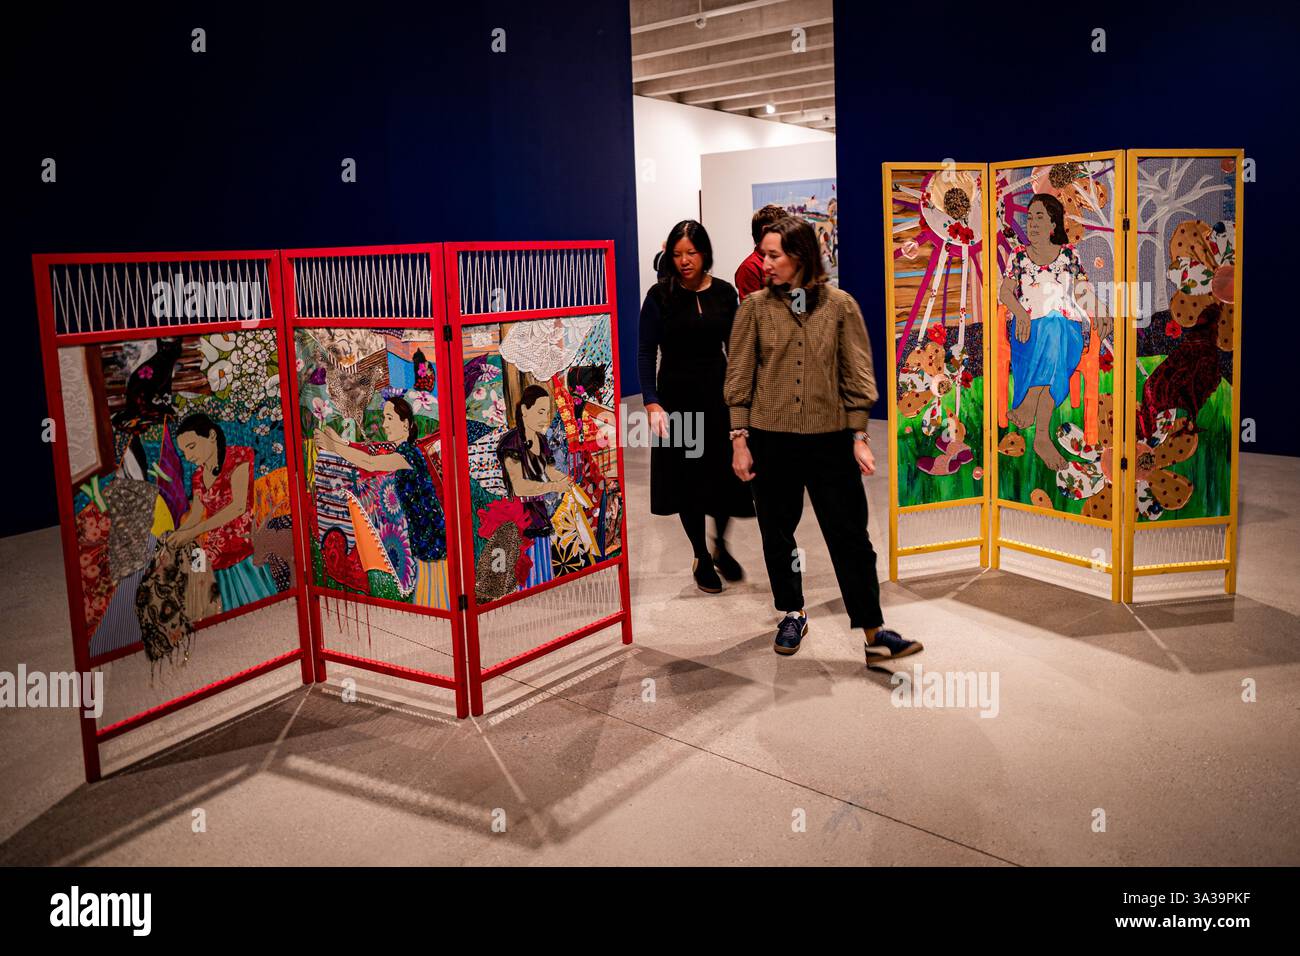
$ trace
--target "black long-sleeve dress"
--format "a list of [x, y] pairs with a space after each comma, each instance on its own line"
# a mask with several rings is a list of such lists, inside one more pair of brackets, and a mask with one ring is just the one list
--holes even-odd
[[[667, 413], [702, 413], [704, 426], [684, 435], [681, 424], [670, 416], [670, 441], [651, 445], [651, 512], [659, 516], [698, 510], [716, 516], [753, 517], [754, 509], [751, 490], [732, 471], [732, 446], [729, 437], [729, 411], [722, 397], [727, 364], [725, 351], [738, 303], [735, 288], [714, 276], [706, 289], [695, 293], [676, 283], [657, 283], [647, 294], [640, 317], [638, 366], [645, 404], [659, 403]], [[656, 357], [661, 352], [663, 356], [656, 375]], [[689, 436], [693, 449], [684, 445]]]

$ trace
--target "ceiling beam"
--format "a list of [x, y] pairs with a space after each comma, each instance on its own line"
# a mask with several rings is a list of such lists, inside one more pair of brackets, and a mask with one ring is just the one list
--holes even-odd
[[715, 17], [744, 11], [777, 3], [781, 0], [749, 0], [743, 3], [732, 0], [631, 0], [631, 34], [635, 35], [653, 30], [686, 23], [694, 24], [700, 16]]
[[[682, 100], [687, 103], [724, 98], [730, 95], [740, 95], [749, 90], [763, 88], [770, 79], [833, 69], [834, 61], [833, 50], [826, 49], [805, 53], [792, 53], [731, 67], [696, 72], [633, 85], [636, 95], [658, 95], [666, 93], [686, 93]], [[724, 88], [735, 88], [723, 93]]]
[[681, 24], [634, 35], [632, 39], [632, 61], [703, 48], [717, 44], [774, 34], [789, 34], [797, 27], [807, 28], [833, 22], [832, 0], [783, 0], [779, 3], [708, 18], [704, 29], [698, 29], [693, 22]]
[[744, 112], [753, 117], [797, 124], [806, 120], [820, 119], [826, 116], [835, 117], [834, 96], [811, 98], [791, 106], [778, 107], [775, 113], [768, 114], [762, 109], [753, 109], [741, 111], [725, 110], [729, 112]]
[[[769, 104], [776, 106], [807, 101], [835, 95], [833, 77], [822, 82], [811, 83], [805, 86], [773, 87], [762, 92], [739, 98], [729, 98], [718, 101], [711, 101], [712, 108], [728, 111], [736, 111], [754, 108], [764, 108]], [[706, 105], [701, 103], [692, 103], [685, 101], [692, 105]]]
[[[738, 83], [730, 87], [720, 86], [681, 96], [681, 101], [690, 107], [711, 103], [715, 109], [741, 109], [747, 107], [760, 107], [769, 103], [789, 103], [790, 99], [807, 98], [811, 96], [827, 96], [835, 94], [835, 70], [826, 69], [797, 74], [785, 79], [763, 83]], [[800, 92], [814, 87], [823, 87], [813, 92]]]
[[[815, 51], [832, 49], [834, 40], [833, 26], [828, 24], [810, 28], [806, 32], [806, 54], [792, 54], [792, 39], [789, 33], [778, 34], [719, 44], [685, 52], [654, 57], [633, 63], [633, 82], [638, 83], [685, 75], [703, 71], [757, 65], [757, 61], [794, 55], [809, 55]], [[692, 88], [692, 83], [680, 89]]]

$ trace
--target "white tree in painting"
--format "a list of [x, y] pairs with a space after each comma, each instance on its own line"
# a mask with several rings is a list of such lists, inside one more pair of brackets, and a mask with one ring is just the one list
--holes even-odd
[[[1142, 261], [1143, 248], [1149, 243], [1155, 246], [1156, 273], [1160, 274], [1161, 251], [1167, 246], [1170, 223], [1177, 216], [1181, 222], [1184, 218], [1195, 218], [1194, 204], [1200, 199], [1213, 193], [1227, 191], [1230, 186], [1220, 183], [1215, 185], [1213, 175], [1202, 175], [1193, 187], [1180, 193], [1184, 177], [1196, 162], [1196, 158], [1187, 158], [1181, 162], [1178, 158], [1172, 158], [1167, 167], [1152, 169], [1150, 164], [1138, 163], [1138, 200], [1136, 214], [1138, 234], [1138, 262]], [[1154, 303], [1148, 316], [1169, 307], [1169, 283], [1157, 280], [1154, 291]]]

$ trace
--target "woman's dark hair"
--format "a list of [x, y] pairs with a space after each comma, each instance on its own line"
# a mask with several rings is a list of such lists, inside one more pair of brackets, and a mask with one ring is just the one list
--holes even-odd
[[405, 398], [399, 396], [388, 400], [399, 419], [407, 425], [408, 429], [407, 441], [413, 441], [416, 437], [416, 426], [414, 420], [414, 413], [412, 408]]
[[217, 452], [217, 463], [213, 476], [219, 475], [224, 465], [226, 446], [226, 440], [223, 429], [210, 419], [205, 413], [195, 413], [182, 420], [176, 431], [176, 439], [187, 432], [193, 432], [204, 438], [210, 438], [215, 431]]
[[1063, 204], [1055, 196], [1044, 193], [1034, 194], [1027, 206], [1031, 207], [1035, 201], [1041, 203], [1054, 225], [1050, 240], [1054, 245], [1065, 245], [1069, 240], [1065, 227], [1065, 212]]
[[753, 214], [751, 221], [751, 232], [755, 247], [759, 244], [766, 226], [788, 215], [785, 209], [778, 205], [769, 203], [758, 210]]
[[516, 424], [523, 431], [522, 409], [530, 408], [543, 398], [551, 399], [550, 393], [540, 385], [533, 384], [526, 387], [523, 391], [519, 400], [516, 404]]
[[764, 235], [771, 233], [779, 235], [784, 253], [798, 262], [802, 275], [802, 287], [807, 288], [814, 288], [827, 281], [828, 277], [822, 260], [820, 244], [812, 226], [800, 217], [786, 216], [764, 227]]
[[693, 220], [683, 220], [674, 226], [668, 236], [658, 269], [658, 282], [670, 285], [680, 282], [680, 275], [675, 264], [674, 251], [677, 243], [683, 239], [689, 240], [702, 255], [702, 270], [707, 273], [711, 270], [713, 263], [713, 250], [708, 234], [702, 224]]

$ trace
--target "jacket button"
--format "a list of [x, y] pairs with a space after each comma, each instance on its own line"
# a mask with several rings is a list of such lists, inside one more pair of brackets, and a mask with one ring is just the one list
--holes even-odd
[[799, 402], [800, 400], [800, 399], [797, 395], [794, 399], [795, 402]]
[[801, 384], [801, 380], [797, 378], [796, 379], [796, 384]]

